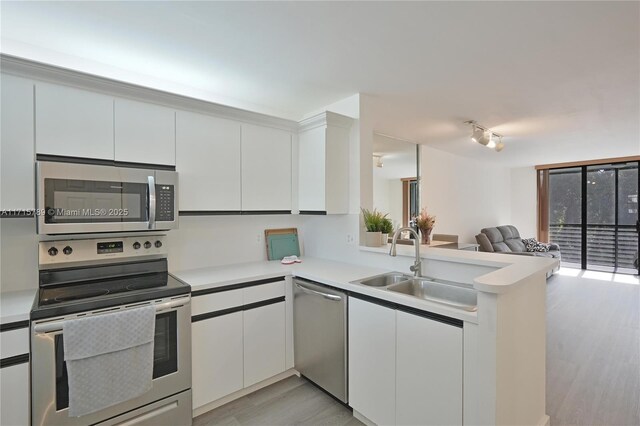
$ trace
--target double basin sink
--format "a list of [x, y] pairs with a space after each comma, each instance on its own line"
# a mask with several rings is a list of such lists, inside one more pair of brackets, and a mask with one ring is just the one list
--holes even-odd
[[392, 272], [354, 281], [353, 283], [382, 288], [393, 292], [405, 294], [418, 298], [438, 303], [459, 309], [472, 312], [477, 310], [477, 293], [474, 289], [455, 283], [447, 283], [430, 278], [422, 277], [417, 277], [397, 272]]

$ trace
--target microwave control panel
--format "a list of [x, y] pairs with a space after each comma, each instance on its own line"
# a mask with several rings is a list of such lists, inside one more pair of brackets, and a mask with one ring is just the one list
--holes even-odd
[[156, 185], [156, 221], [174, 221], [174, 208], [175, 196], [174, 185]]

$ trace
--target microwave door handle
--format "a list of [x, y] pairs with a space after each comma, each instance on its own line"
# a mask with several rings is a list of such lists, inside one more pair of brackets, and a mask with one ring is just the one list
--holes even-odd
[[154, 176], [148, 176], [148, 200], [149, 216], [148, 229], [155, 229], [156, 225], [155, 223], [156, 213], [156, 197], [155, 180]]

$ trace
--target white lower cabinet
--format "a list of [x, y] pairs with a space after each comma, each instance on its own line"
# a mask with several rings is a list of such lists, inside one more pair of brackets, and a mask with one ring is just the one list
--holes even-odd
[[463, 408], [462, 402], [463, 366], [463, 329], [455, 326], [401, 311], [396, 311], [397, 342], [396, 365], [396, 425], [461, 425]]
[[285, 371], [286, 355], [285, 338], [286, 334], [285, 319], [285, 301], [244, 311], [244, 386], [247, 387]]
[[349, 297], [349, 316], [349, 341], [348, 345], [349, 355], [349, 403], [354, 410], [360, 413], [378, 425], [395, 425], [395, 417], [396, 377], [395, 373], [396, 357], [396, 315], [395, 310], [355, 298]]
[[29, 363], [27, 362], [0, 369], [0, 425], [14, 425], [18, 426], [30, 424], [29, 405], [30, 396], [29, 383]]
[[463, 379], [463, 328], [426, 317], [419, 312], [415, 314], [350, 297], [349, 302], [349, 402], [353, 409], [377, 425], [461, 425], [463, 409], [462, 393]]
[[252, 283], [233, 284], [232, 289], [214, 292], [205, 291], [199, 295], [197, 290], [192, 297], [192, 374], [193, 410], [200, 410], [198, 414], [207, 410], [206, 405], [284, 372], [287, 368], [287, 331], [291, 329], [287, 324], [287, 317], [286, 313], [290, 299], [286, 299], [285, 280], [277, 278], [272, 281], [258, 284]]
[[198, 408], [210, 402], [242, 389], [243, 385], [243, 315], [242, 311], [198, 321], [192, 324], [192, 355], [193, 375], [192, 379], [193, 407]]

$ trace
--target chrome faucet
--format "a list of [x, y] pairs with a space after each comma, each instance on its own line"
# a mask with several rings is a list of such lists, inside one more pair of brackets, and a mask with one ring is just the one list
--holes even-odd
[[414, 265], [410, 266], [410, 270], [414, 272], [414, 276], [417, 277], [421, 275], [421, 268], [420, 245], [420, 237], [417, 232], [413, 228], [409, 227], [401, 227], [395, 231], [393, 236], [392, 243], [389, 254], [395, 257], [397, 253], [396, 252], [397, 239], [401, 232], [408, 231], [414, 235], [415, 257]]

